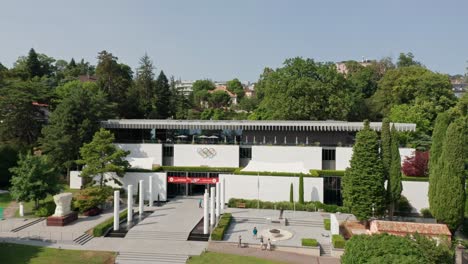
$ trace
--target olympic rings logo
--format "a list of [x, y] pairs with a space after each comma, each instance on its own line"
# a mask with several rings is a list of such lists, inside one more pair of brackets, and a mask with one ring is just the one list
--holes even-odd
[[215, 157], [217, 153], [215, 149], [211, 148], [199, 148], [198, 147], [197, 152], [201, 157], [205, 159], [208, 158], [210, 159]]

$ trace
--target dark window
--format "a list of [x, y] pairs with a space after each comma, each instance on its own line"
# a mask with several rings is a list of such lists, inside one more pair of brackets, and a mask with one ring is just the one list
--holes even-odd
[[336, 160], [336, 150], [334, 149], [322, 149], [322, 160]]
[[239, 151], [240, 159], [251, 159], [252, 157], [252, 149], [250, 148], [240, 148], [240, 153]]
[[174, 155], [174, 153], [173, 146], [163, 146], [163, 157], [173, 157]]
[[324, 177], [324, 203], [327, 204], [333, 204], [341, 206], [342, 205], [341, 186], [341, 177], [335, 177], [331, 176], [333, 177]]

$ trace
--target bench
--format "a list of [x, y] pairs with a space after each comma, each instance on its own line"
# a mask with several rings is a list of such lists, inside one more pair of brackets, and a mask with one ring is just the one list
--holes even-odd
[[237, 208], [246, 208], [246, 203], [237, 203]]

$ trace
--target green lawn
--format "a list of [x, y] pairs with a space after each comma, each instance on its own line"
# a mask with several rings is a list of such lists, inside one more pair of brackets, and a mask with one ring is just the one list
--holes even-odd
[[34, 246], [5, 243], [0, 243], [0, 262], [7, 264], [23, 264], [61, 264], [65, 263], [70, 264], [79, 264], [83, 263], [96, 264], [110, 264], [114, 263], [116, 254], [114, 252], [94, 251], [90, 251], [68, 250]]
[[189, 264], [202, 264], [211, 263], [216, 264], [220, 263], [227, 264], [280, 264], [284, 262], [278, 262], [252, 257], [235, 255], [218, 253], [212, 252], [206, 252], [199, 256], [195, 256], [190, 258], [187, 262]]
[[0, 207], [5, 208], [7, 207], [12, 200], [10, 194], [8, 193], [4, 193], [0, 194]]

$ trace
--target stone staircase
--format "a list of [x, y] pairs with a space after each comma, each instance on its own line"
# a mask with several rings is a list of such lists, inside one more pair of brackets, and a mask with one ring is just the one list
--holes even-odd
[[187, 262], [188, 256], [186, 255], [175, 254], [159, 253], [150, 253], [128, 252], [119, 252], [115, 262], [117, 264], [164, 264], [162, 263], [169, 264], [176, 263], [182, 264]]
[[288, 226], [294, 226], [313, 227], [324, 227], [324, 225], [323, 220], [301, 220], [287, 219]]
[[94, 237], [86, 233], [84, 233], [84, 234], [74, 239], [73, 242], [79, 245], [83, 245], [90, 241], [90, 240], [94, 238]]
[[47, 218], [39, 218], [31, 221], [29, 221], [25, 224], [15, 228], [10, 231], [12, 232], [17, 232], [29, 227], [40, 222], [44, 221]]
[[320, 255], [323, 256], [331, 256], [332, 252], [331, 251], [331, 245], [326, 245], [320, 244]]
[[176, 232], [154, 231], [138, 231], [134, 230], [136, 231], [129, 231], [125, 237], [127, 239], [134, 239], [155, 240], [162, 240], [181, 241], [187, 241], [188, 234], [185, 232]]
[[[232, 220], [235, 223], [239, 223], [260, 224], [280, 224], [279, 220], [277, 219], [273, 219], [269, 220], [274, 222], [268, 222], [266, 218], [244, 217], [233, 217]], [[296, 220], [288, 218], [286, 222], [288, 226], [294, 226], [315, 227], [324, 227], [323, 220], [319, 219], [315, 220]]]

